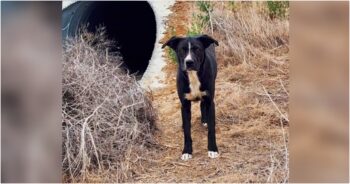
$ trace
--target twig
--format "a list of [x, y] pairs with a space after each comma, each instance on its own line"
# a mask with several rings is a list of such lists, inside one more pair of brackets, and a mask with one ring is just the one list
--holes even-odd
[[283, 137], [284, 141], [285, 158], [285, 171], [287, 172], [285, 177], [284, 179], [284, 183], [286, 183], [289, 177], [289, 168], [288, 166], [289, 160], [288, 158], [289, 154], [287, 146], [286, 135], [285, 137], [285, 132], [282, 120], [281, 118], [280, 121], [282, 132]]
[[279, 79], [279, 81], [286, 94], [289, 96], [289, 94], [285, 87], [284, 86], [281, 79]]
[[213, 25], [212, 18], [210, 10], [208, 6], [210, 5], [208, 4], [209, 5], [205, 4], [204, 3], [205, 10], [209, 17], [210, 26], [211, 30], [211, 35], [213, 35]]
[[269, 94], [266, 89], [265, 86], [262, 86], [264, 91], [265, 91], [266, 94], [269, 98], [272, 103], [276, 109], [285, 120], [289, 122], [289, 119], [282, 113], [278, 107]]
[[179, 165], [189, 167], [191, 166], [183, 163], [177, 162], [170, 162], [175, 165]]

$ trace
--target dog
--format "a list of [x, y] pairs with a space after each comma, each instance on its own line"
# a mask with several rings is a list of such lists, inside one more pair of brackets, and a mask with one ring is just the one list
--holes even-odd
[[217, 158], [219, 155], [216, 142], [215, 125], [215, 106], [214, 102], [215, 88], [215, 81], [217, 74], [217, 66], [215, 52], [215, 45], [218, 46], [218, 41], [207, 35], [198, 35], [200, 36], [186, 37], [182, 37], [174, 36], [167, 41], [162, 46], [162, 48], [169, 47], [175, 51], [178, 65], [177, 78], [177, 90], [181, 105], [181, 109], [184, 137], [184, 146], [181, 159], [186, 161], [192, 158], [191, 118], [191, 102], [200, 101], [201, 117], [201, 122], [203, 126], [208, 128], [208, 156], [211, 158]]

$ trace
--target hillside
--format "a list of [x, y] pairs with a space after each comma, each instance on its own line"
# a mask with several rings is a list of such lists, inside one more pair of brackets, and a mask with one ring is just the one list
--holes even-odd
[[[213, 25], [213, 37], [219, 40], [220, 46], [216, 48], [219, 70], [216, 87], [217, 139], [220, 155], [219, 159], [209, 159], [207, 155], [207, 130], [200, 125], [199, 103], [192, 105], [192, 119], [193, 159], [185, 162], [180, 159], [183, 143], [183, 138], [180, 108], [180, 103], [177, 96], [175, 79], [177, 66], [172, 60], [169, 52], [165, 51], [168, 62], [164, 70], [167, 76], [164, 82], [166, 87], [153, 93], [153, 105], [157, 109], [159, 118], [157, 124], [156, 141], [160, 147], [142, 166], [143, 172], [133, 180], [139, 182], [288, 182], [288, 93], [289, 76], [288, 41], [288, 19], [271, 19], [267, 16], [262, 15], [264, 4], [254, 3], [239, 3], [235, 4], [227, 3], [213, 3], [214, 8], [210, 14], [210, 18]], [[173, 13], [169, 16], [167, 33], [163, 40], [167, 40], [171, 35], [186, 35], [196, 21], [196, 15], [201, 13], [197, 4], [193, 2], [176, 2], [171, 9]], [[203, 32], [210, 32], [210, 25]]]
[[[162, 51], [166, 61], [162, 71], [165, 77], [160, 79], [161, 87], [146, 91], [134, 75], [120, 67], [123, 59], [118, 52], [108, 52], [115, 44], [112, 40], [108, 40], [103, 27], [96, 33], [83, 32], [80, 36], [67, 41], [64, 48], [63, 76], [63, 106], [62, 110], [63, 144], [63, 182], [288, 182], [289, 170], [288, 132], [289, 128], [288, 110], [289, 98], [289, 39], [288, 2], [191, 2], [177, 1], [170, 9], [171, 13], [165, 22], [166, 30], [160, 43], [163, 43], [174, 35], [181, 36], [207, 34], [218, 40], [219, 45], [216, 49], [218, 68], [215, 97], [216, 111], [216, 137], [220, 156], [215, 159], [209, 159], [207, 152], [207, 129], [201, 125], [199, 103], [192, 103], [192, 120], [193, 158], [185, 162], [180, 159], [183, 146], [183, 134], [179, 100], [176, 89], [176, 76], [177, 66], [173, 52], [167, 48]], [[150, 75], [149, 79], [158, 78]], [[155, 75], [160, 72], [150, 72]]]

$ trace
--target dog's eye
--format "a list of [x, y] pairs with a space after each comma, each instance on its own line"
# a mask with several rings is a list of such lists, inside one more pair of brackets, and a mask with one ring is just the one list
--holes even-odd
[[191, 49], [195, 52], [199, 50], [199, 48], [198, 47], [194, 47]]
[[178, 49], [179, 53], [185, 53], [186, 51], [186, 49], [182, 47]]
[[181, 50], [181, 51], [186, 52], [187, 48], [183, 47]]

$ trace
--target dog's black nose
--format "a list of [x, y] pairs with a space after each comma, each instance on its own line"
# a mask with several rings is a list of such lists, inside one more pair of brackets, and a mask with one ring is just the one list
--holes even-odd
[[186, 61], [186, 66], [187, 68], [191, 68], [194, 67], [194, 61], [193, 60], [190, 60]]

